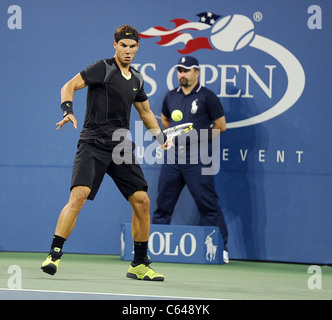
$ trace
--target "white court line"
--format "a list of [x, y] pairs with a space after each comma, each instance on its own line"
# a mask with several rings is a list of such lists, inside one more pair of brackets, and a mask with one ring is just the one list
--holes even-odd
[[17, 292], [21, 292], [54, 293], [64, 294], [85, 295], [104, 295], [115, 296], [128, 297], [130, 300], [130, 297], [152, 298], [167, 299], [173, 299], [194, 300], [229, 300], [227, 299], [203, 298], [193, 297], [169, 296], [150, 295], [132, 294], [109, 293], [95, 292], [91, 292], [69, 291], [48, 290], [28, 289], [18, 289], [0, 288], [0, 301], [1, 299], [1, 291]]

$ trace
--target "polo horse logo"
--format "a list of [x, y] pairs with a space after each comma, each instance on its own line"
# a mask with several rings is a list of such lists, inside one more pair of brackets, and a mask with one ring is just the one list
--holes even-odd
[[217, 248], [217, 246], [213, 244], [213, 240], [211, 236], [211, 235], [215, 233], [215, 230], [213, 230], [206, 238], [205, 242], [206, 248], [206, 260], [209, 261], [215, 260], [216, 256]]
[[198, 99], [195, 99], [192, 103], [191, 113], [194, 114], [197, 112], [198, 107], [197, 103]]
[[124, 228], [123, 228], [120, 235], [121, 251], [121, 257], [123, 257], [125, 252], [125, 241], [124, 232]]

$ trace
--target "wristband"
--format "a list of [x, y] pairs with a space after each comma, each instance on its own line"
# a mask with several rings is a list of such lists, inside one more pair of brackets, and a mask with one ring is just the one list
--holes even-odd
[[165, 133], [163, 131], [159, 131], [161, 132], [157, 135], [153, 137], [158, 141], [158, 142], [161, 146], [162, 145], [167, 141], [167, 137]]
[[61, 104], [61, 108], [63, 112], [63, 117], [65, 117], [69, 114], [73, 114], [73, 105], [72, 101], [66, 101]]

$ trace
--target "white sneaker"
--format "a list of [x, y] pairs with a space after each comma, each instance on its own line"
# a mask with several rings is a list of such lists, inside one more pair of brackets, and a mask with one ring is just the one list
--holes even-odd
[[228, 264], [229, 262], [228, 251], [224, 250], [223, 253], [223, 259], [225, 264]]

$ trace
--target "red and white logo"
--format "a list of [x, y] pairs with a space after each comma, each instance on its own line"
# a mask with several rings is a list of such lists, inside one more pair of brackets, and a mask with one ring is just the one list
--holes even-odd
[[197, 15], [199, 17], [199, 21], [189, 21], [185, 19], [174, 19], [171, 21], [175, 23], [175, 28], [169, 30], [163, 27], [159, 26], [152, 27], [145, 31], [139, 34], [141, 38], [148, 38], [159, 37], [162, 39], [156, 44], [163, 46], [171, 46], [180, 43], [184, 43], [185, 47], [182, 49], [177, 50], [179, 53], [184, 55], [189, 54], [200, 49], [207, 49], [214, 50], [210, 43], [209, 39], [206, 37], [198, 37], [194, 38], [189, 32], [184, 32], [192, 30], [197, 31], [201, 31], [206, 30], [211, 28], [221, 16], [214, 14], [211, 12], [204, 12]]

